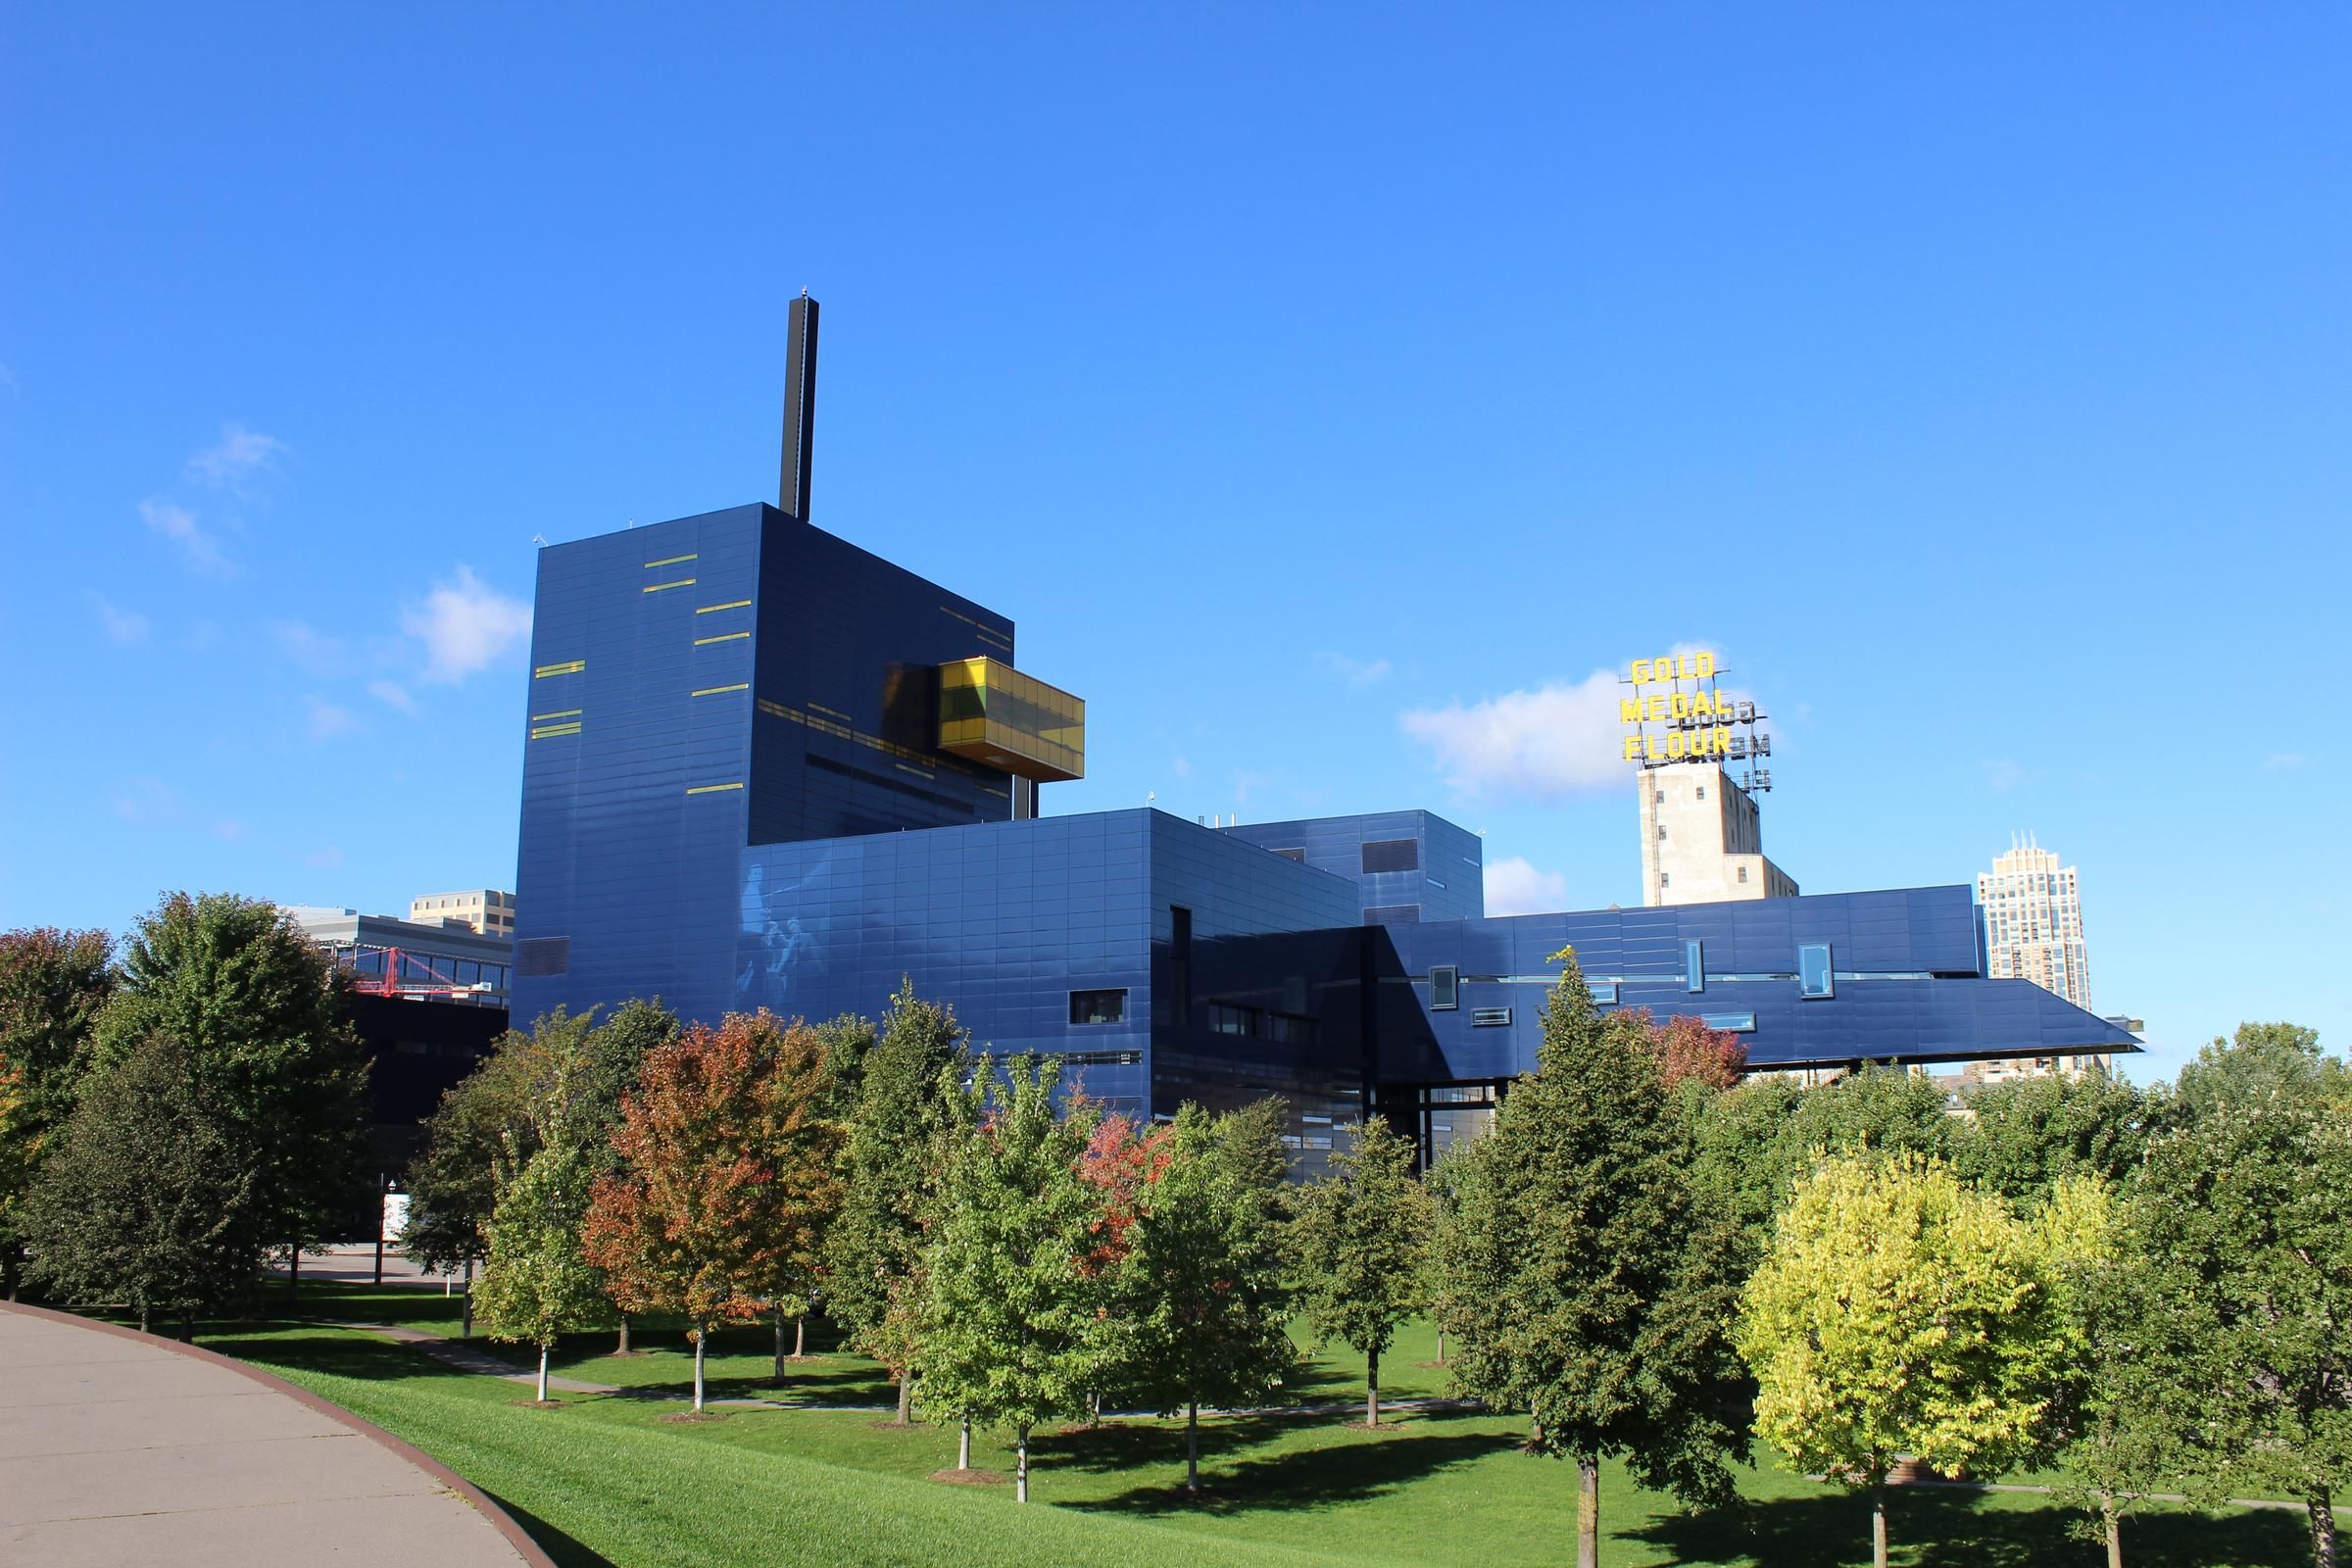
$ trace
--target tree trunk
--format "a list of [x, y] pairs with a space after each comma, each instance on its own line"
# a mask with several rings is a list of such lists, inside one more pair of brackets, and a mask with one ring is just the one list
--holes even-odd
[[911, 1424], [911, 1376], [903, 1373], [897, 1381], [897, 1423], [903, 1426]]
[[971, 1467], [971, 1421], [968, 1415], [961, 1418], [959, 1422], [957, 1470], [968, 1471]]
[[1016, 1429], [1016, 1501], [1025, 1504], [1029, 1499], [1028, 1425], [1024, 1424]]
[[1439, 1365], [1443, 1366], [1446, 1362], [1445, 1338], [1445, 1331], [1441, 1327], [1437, 1333], [1437, 1360]]
[[2332, 1511], [2331, 1494], [2321, 1490], [2307, 1500], [2313, 1557], [2315, 1568], [2337, 1568], [2338, 1559], [2336, 1534]]
[[1189, 1493], [1198, 1493], [1199, 1459], [1198, 1417], [1198, 1400], [1188, 1402], [1188, 1470], [1186, 1488]]
[[537, 1400], [544, 1404], [548, 1399], [548, 1379], [549, 1346], [543, 1343], [540, 1347], [537, 1385]]
[[184, 1314], [181, 1320], [178, 1339], [183, 1344], [193, 1344], [194, 1311], [190, 1310]]
[[1377, 1426], [1379, 1419], [1378, 1389], [1378, 1367], [1379, 1355], [1377, 1349], [1367, 1353], [1367, 1388], [1366, 1424], [1368, 1428]]
[[1578, 1568], [1597, 1568], [1598, 1456], [1594, 1455], [1579, 1455], [1577, 1462], [1579, 1483], [1577, 1560]]
[[693, 1408], [696, 1413], [703, 1413], [705, 1406], [705, 1356], [707, 1346], [707, 1327], [698, 1323], [695, 1327], [694, 1341]]
[[2124, 1568], [2124, 1564], [2120, 1521], [2112, 1492], [2102, 1492], [2100, 1495], [2102, 1519], [2105, 1539], [2108, 1568]]
[[141, 1334], [150, 1333], [150, 1313], [148, 1305], [143, 1300], [138, 1303], [138, 1329]]
[[796, 1314], [794, 1346], [791, 1358], [797, 1360], [805, 1358], [806, 1311]]
[[463, 1280], [461, 1286], [462, 1337], [470, 1338], [472, 1318], [472, 1306], [470, 1290], [473, 1270], [473, 1260], [469, 1258], [465, 1261]]
[[630, 1354], [630, 1320], [624, 1312], [619, 1319], [616, 1348], [613, 1354], [623, 1356]]
[[785, 1314], [782, 1306], [779, 1302], [773, 1309], [773, 1331], [774, 1335], [772, 1383], [780, 1386], [784, 1382], [785, 1370]]
[[1875, 1480], [1872, 1491], [1873, 1568], [1887, 1568], [1888, 1549], [1885, 1498], [1884, 1477]]
[[6, 1298], [11, 1302], [17, 1301], [19, 1298], [24, 1248], [21, 1242], [0, 1243], [0, 1283], [4, 1283]]

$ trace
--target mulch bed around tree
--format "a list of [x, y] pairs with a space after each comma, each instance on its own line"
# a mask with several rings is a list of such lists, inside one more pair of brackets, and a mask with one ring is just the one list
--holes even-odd
[[950, 1468], [931, 1473], [927, 1479], [942, 1484], [974, 1487], [995, 1487], [1006, 1484], [1011, 1478], [1004, 1473], [978, 1468]]
[[526, 1408], [543, 1409], [560, 1409], [564, 1407], [564, 1401], [552, 1399], [542, 1400], [532, 1398], [510, 1401], [514, 1405]]
[[725, 1419], [724, 1413], [709, 1410], [697, 1411], [689, 1410], [665, 1415], [661, 1418], [664, 1422], [675, 1424], [690, 1424], [713, 1422]]

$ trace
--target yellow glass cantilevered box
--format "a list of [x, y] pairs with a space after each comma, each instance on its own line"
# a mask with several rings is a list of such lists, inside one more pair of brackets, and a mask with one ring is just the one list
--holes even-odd
[[1084, 777], [1084, 701], [1028, 676], [994, 659], [981, 657], [949, 662], [940, 666], [940, 720], [938, 744], [941, 750], [996, 769], [1040, 782], [1069, 781]]

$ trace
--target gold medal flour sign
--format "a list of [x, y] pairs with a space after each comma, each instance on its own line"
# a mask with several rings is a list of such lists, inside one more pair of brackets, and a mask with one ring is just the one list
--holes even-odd
[[1646, 766], [1700, 760], [1740, 760], [1770, 756], [1770, 736], [1753, 730], [1758, 715], [1752, 703], [1724, 696], [1717, 685], [1718, 660], [1712, 652], [1700, 651], [1634, 661], [1621, 680], [1634, 694], [1620, 699], [1624, 760]]

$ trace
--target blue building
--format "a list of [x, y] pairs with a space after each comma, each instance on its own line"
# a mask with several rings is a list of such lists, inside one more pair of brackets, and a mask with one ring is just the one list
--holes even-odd
[[517, 1018], [657, 995], [692, 1020], [758, 1007], [813, 1018], [878, 1011], [903, 978], [954, 1007], [984, 1048], [1055, 1055], [1089, 1094], [1139, 1116], [1167, 1116], [1188, 1100], [1221, 1109], [1276, 1093], [1292, 1106], [1294, 1142], [1311, 1169], [1338, 1122], [1378, 1111], [1439, 1146], [1534, 1063], [1549, 955], [1573, 943], [1603, 1005], [1695, 1014], [1740, 1036], [1756, 1068], [2130, 1052], [2132, 1036], [2025, 981], [1988, 980], [1973, 894], [1964, 886], [1488, 919], [1479, 838], [1426, 810], [1213, 828], [1149, 809], [1040, 817], [1039, 786], [1084, 774], [1084, 703], [1016, 668], [1013, 621], [807, 522], [816, 306], [796, 301], [782, 507], [753, 505], [545, 548], [540, 557], [518, 856], [514, 1007]]

